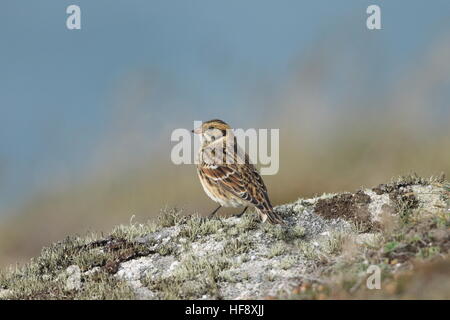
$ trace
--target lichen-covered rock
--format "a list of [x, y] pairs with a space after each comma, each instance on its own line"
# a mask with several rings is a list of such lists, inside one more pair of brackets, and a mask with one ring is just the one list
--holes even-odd
[[78, 290], [80, 289], [82, 284], [81, 281], [81, 269], [76, 265], [71, 265], [73, 266], [69, 266], [66, 270], [67, 277], [66, 282], [66, 290], [70, 291], [73, 290]]
[[409, 177], [370, 189], [360, 190], [354, 193], [330, 194], [279, 206], [275, 208], [285, 220], [286, 226], [261, 224], [256, 214], [250, 213], [240, 218], [235, 217], [210, 219], [197, 216], [188, 216], [176, 210], [165, 210], [156, 223], [138, 224], [117, 227], [108, 238], [89, 239], [81, 238], [70, 238], [44, 251], [42, 256], [21, 270], [2, 274], [0, 278], [0, 298], [83, 298], [94, 299], [117, 298], [153, 299], [256, 299], [269, 297], [286, 298], [323, 298], [355, 293], [364, 289], [364, 281], [368, 265], [377, 265], [387, 272], [395, 273], [410, 270], [417, 258], [424, 260], [447, 256], [450, 245], [449, 235], [450, 219], [450, 190], [447, 182]]

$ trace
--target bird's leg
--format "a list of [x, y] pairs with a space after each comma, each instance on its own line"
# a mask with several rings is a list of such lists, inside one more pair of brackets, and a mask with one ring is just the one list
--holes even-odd
[[235, 216], [239, 218], [240, 217], [245, 213], [248, 208], [248, 206], [244, 208], [244, 209], [240, 214], [236, 215]]
[[209, 216], [211, 219], [215, 214], [222, 206], [223, 205], [219, 205]]

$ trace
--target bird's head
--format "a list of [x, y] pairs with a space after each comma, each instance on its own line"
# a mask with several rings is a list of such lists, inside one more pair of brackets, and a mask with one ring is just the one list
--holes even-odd
[[213, 119], [215, 120], [210, 120], [202, 123], [201, 127], [192, 130], [193, 133], [201, 135], [201, 139], [206, 143], [212, 142], [226, 136], [230, 133], [231, 128], [228, 124], [223, 121], [218, 119]]

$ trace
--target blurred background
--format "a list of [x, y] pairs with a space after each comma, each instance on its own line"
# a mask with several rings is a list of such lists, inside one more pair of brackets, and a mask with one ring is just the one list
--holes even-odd
[[[277, 175], [265, 177], [273, 204], [279, 204], [327, 192], [337, 192], [387, 182], [391, 177], [414, 172], [426, 176], [450, 173], [450, 0], [423, 1], [403, 0], [390, 1], [362, 0], [331, 1], [193, 0], [44, 1], [2, 0], [0, 9], [0, 267], [26, 260], [39, 253], [42, 247], [71, 234], [82, 234], [88, 230], [108, 232], [115, 224], [152, 220], [164, 206], [184, 208], [186, 213], [208, 214], [216, 206], [204, 193], [197, 178], [194, 165], [174, 165], [170, 160], [170, 134], [176, 128], [191, 128], [194, 120], [223, 119], [236, 128], [280, 128], [280, 169]], [[366, 28], [366, 8], [372, 4], [381, 5], [382, 30], [372, 31]], [[66, 9], [71, 3], [81, 6], [81, 30], [67, 30]]]

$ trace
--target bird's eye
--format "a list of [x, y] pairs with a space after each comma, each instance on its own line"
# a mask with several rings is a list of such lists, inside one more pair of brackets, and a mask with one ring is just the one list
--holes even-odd
[[215, 128], [211, 126], [207, 129], [210, 130], [214, 129]]

